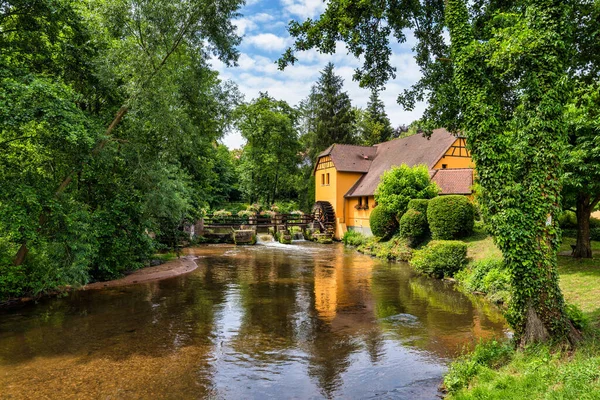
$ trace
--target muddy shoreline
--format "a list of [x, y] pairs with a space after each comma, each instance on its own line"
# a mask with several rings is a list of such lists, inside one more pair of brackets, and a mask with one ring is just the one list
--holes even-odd
[[68, 293], [80, 290], [95, 290], [145, 283], [166, 279], [186, 274], [191, 272], [198, 268], [198, 264], [194, 261], [199, 257], [191, 255], [187, 255], [177, 259], [168, 261], [160, 265], [144, 267], [130, 274], [118, 279], [107, 281], [96, 282], [78, 287], [64, 287], [63, 289], [45, 293], [32, 297], [23, 297], [10, 299], [4, 302], [0, 303], [0, 310], [7, 310], [18, 307], [45, 299], [68, 294]]
[[134, 272], [124, 277], [109, 281], [96, 282], [83, 286], [78, 290], [95, 290], [107, 288], [131, 285], [161, 280], [189, 273], [195, 270], [199, 266], [194, 260], [198, 257], [192, 256], [184, 256], [178, 259], [172, 260], [160, 265], [151, 267], [145, 267]]

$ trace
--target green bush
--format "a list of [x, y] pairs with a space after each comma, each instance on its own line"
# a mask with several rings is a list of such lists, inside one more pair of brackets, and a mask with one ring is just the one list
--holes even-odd
[[427, 235], [429, 231], [428, 227], [426, 214], [415, 209], [409, 209], [401, 218], [399, 222], [399, 232], [400, 236], [409, 240], [411, 246], [414, 246], [422, 242], [422, 241]]
[[571, 229], [576, 229], [577, 227], [577, 220], [576, 215], [573, 211], [565, 210], [558, 218], [558, 222], [560, 227], [564, 229], [573, 228]]
[[572, 322], [574, 327], [580, 330], [585, 330], [589, 325], [589, 317], [583, 313], [583, 312], [577, 305], [573, 304], [566, 304], [565, 309], [567, 315], [570, 321]]
[[440, 196], [429, 201], [427, 215], [428, 224], [432, 234], [433, 239], [449, 240], [467, 236], [472, 233], [474, 224], [474, 208], [470, 201], [464, 196], [458, 195], [451, 195], [449, 196]]
[[342, 242], [347, 246], [352, 246], [357, 247], [365, 243], [365, 241], [366, 237], [362, 234], [356, 231], [352, 231], [348, 230], [344, 235], [342, 239]]
[[408, 204], [407, 209], [410, 209], [418, 211], [424, 214], [425, 215], [427, 215], [427, 211], [429, 202], [429, 199], [411, 199]]
[[428, 169], [425, 165], [419, 165], [412, 167], [403, 164], [384, 172], [375, 193], [375, 201], [381, 206], [392, 212], [400, 218], [405, 212], [411, 199], [427, 199], [435, 197], [439, 191], [437, 185], [430, 180]]
[[489, 299], [497, 303], [507, 303], [510, 289], [510, 276], [502, 260], [494, 259], [486, 259], [471, 263], [464, 269], [455, 274], [456, 279], [468, 292], [478, 292], [485, 293]]
[[467, 261], [467, 247], [466, 243], [459, 241], [450, 241], [441, 240], [430, 242], [427, 246], [422, 249], [415, 251], [409, 263], [419, 272], [438, 277], [448, 276], [452, 276], [464, 267]]
[[[591, 228], [590, 231], [590, 237], [592, 241], [600, 241], [600, 228]], [[562, 232], [563, 237], [577, 238], [577, 229], [572, 229], [568, 228], [570, 229], [563, 229]]]
[[471, 354], [465, 355], [459, 358], [453, 362], [444, 378], [444, 386], [450, 393], [454, 393], [463, 388], [469, 387], [470, 380], [480, 372], [481, 368], [498, 368], [508, 363], [514, 353], [514, 349], [509, 342], [499, 342], [493, 339], [492, 341], [479, 343]]
[[384, 207], [380, 205], [373, 209], [370, 215], [370, 228], [374, 236], [382, 238], [388, 238], [392, 236], [398, 229], [398, 222], [395, 216], [395, 213], [384, 208]]

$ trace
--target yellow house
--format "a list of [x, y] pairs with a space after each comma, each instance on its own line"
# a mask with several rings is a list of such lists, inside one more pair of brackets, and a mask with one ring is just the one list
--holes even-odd
[[349, 145], [334, 144], [319, 154], [314, 171], [316, 187], [316, 206], [329, 209], [330, 222], [335, 224], [335, 238], [340, 239], [347, 230], [356, 230], [370, 236], [369, 218], [371, 210], [375, 207], [374, 194], [383, 172], [397, 165], [405, 164], [412, 166], [422, 164], [428, 167], [432, 181], [436, 182], [441, 189], [441, 195], [455, 194], [470, 195], [473, 182], [474, 166], [470, 154], [466, 148], [464, 138], [454, 136], [444, 128], [434, 130], [429, 139], [419, 134], [382, 143], [370, 147]]

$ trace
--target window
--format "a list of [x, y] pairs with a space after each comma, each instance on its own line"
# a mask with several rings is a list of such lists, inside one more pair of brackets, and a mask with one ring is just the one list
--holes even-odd
[[358, 200], [358, 205], [361, 206], [362, 206], [362, 197], [359, 197]]
[[321, 184], [322, 186], [325, 185], [325, 174], [321, 174]]
[[446, 169], [447, 168], [447, 164], [442, 164], [442, 169]]
[[368, 197], [365, 197], [365, 202], [364, 200], [365, 208], [366, 209], [368, 209], [369, 204]]
[[328, 172], [326, 175], [326, 185], [330, 185], [330, 175]]

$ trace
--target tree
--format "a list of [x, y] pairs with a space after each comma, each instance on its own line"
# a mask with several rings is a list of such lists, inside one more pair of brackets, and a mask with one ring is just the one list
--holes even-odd
[[240, 181], [241, 190], [251, 203], [261, 199], [269, 204], [280, 198], [282, 190], [286, 188], [285, 182], [297, 172], [299, 147], [297, 125], [298, 113], [284, 101], [277, 101], [266, 93], [261, 93], [259, 97], [255, 99], [250, 103], [240, 105], [237, 110], [237, 126], [243, 136], [246, 140], [240, 160]]
[[377, 91], [373, 90], [371, 93], [370, 98], [365, 111], [359, 119], [360, 133], [363, 145], [370, 146], [390, 140], [393, 136], [393, 129], [389, 119], [385, 111], [385, 105], [381, 100]]
[[[419, 42], [415, 49], [417, 62], [424, 72], [424, 78], [399, 100], [409, 107], [427, 95], [429, 105], [425, 114], [426, 128], [441, 125], [466, 136], [484, 193], [484, 209], [510, 272], [513, 295], [508, 319], [520, 344], [550, 339], [574, 342], [579, 336], [566, 316], [563, 297], [558, 286], [556, 257], [560, 236], [556, 221], [560, 211], [563, 152], [567, 138], [563, 113], [569, 97], [567, 73], [572, 52], [571, 4], [553, 0], [530, 0], [519, 2], [476, 1], [469, 10], [465, 0], [428, 2], [413, 2], [403, 8], [380, 2], [362, 2], [359, 7], [353, 2], [331, 1], [321, 18], [290, 24], [290, 33], [297, 38], [293, 49], [289, 49], [280, 60], [280, 68], [295, 61], [294, 52], [316, 47], [325, 52], [334, 52], [336, 40], [344, 40], [353, 54], [365, 56], [363, 66], [357, 70], [355, 76], [363, 86], [378, 87], [395, 74], [390, 58], [389, 38], [393, 35], [400, 41], [406, 40], [403, 29], [413, 28]], [[444, 43], [442, 32], [447, 27], [450, 34], [450, 47]]]
[[107, 279], [143, 265], [159, 245], [148, 236], [147, 230], [165, 236], [177, 230], [184, 219], [192, 218], [221, 189], [210, 186], [219, 172], [214, 160], [220, 157], [214, 146], [229, 124], [237, 93], [230, 85], [222, 83], [207, 62], [209, 49], [229, 61], [235, 60], [237, 39], [230, 21], [239, 2], [229, 1], [212, 8], [198, 2], [128, 1], [124, 0], [91, 2], [10, 0], [3, 2], [0, 12], [0, 95], [3, 105], [0, 111], [0, 298], [38, 293], [61, 286], [83, 284], [92, 279]]
[[600, 2], [577, 2], [574, 11], [574, 43], [577, 48], [571, 60], [574, 65], [570, 68], [570, 78], [573, 82], [574, 89], [566, 111], [569, 136], [564, 180], [566, 204], [570, 207], [574, 206], [577, 217], [577, 239], [574, 256], [580, 258], [592, 258], [592, 251], [590, 241], [590, 215], [600, 200], [600, 143], [596, 140], [600, 133], [600, 114], [597, 107], [600, 102], [600, 86], [597, 81], [600, 74], [600, 42], [598, 38], [600, 26], [597, 22], [600, 18]]
[[438, 195], [439, 189], [435, 183], [431, 182], [427, 167], [423, 165], [419, 165], [412, 167], [402, 164], [384, 172], [380, 182], [375, 192], [375, 199], [379, 207], [383, 208], [394, 214], [399, 220], [406, 211], [408, 204], [411, 199], [430, 199]]
[[321, 74], [320, 78], [312, 89], [308, 99], [303, 102], [307, 123], [306, 141], [308, 145], [308, 152], [312, 162], [314, 162], [318, 154], [334, 143], [343, 144], [354, 144], [356, 141], [354, 128], [355, 114], [352, 108], [350, 99], [347, 93], [343, 91], [343, 79], [334, 73], [334, 67], [333, 63], [328, 63]]
[[[157, 79], [179, 52], [187, 50], [203, 54], [207, 50], [215, 54], [228, 64], [237, 58], [235, 47], [240, 41], [231, 22], [241, 4], [241, 0], [230, 0], [208, 7], [204, 1], [139, 1], [126, 0], [80, 4], [65, 0], [58, 3], [75, 23], [87, 18], [89, 42], [97, 46], [97, 52], [103, 47], [102, 62], [96, 64], [103, 67], [95, 73], [101, 84], [116, 84], [120, 87], [111, 94], [119, 100], [120, 106], [112, 105], [114, 116], [107, 124], [105, 131], [88, 155], [94, 156], [101, 152], [112, 139], [116, 129], [129, 111], [145, 100], [157, 83]], [[2, 14], [3, 31], [10, 36], [6, 41], [18, 43], [23, 36], [23, 32], [30, 33], [30, 29], [40, 30], [34, 23], [23, 24], [22, 21], [30, 17], [48, 27], [41, 41], [50, 54], [54, 54], [55, 42], [67, 44], [73, 32], [79, 33], [82, 25], [59, 25], [47, 16], [51, 2], [42, 1], [39, 9], [30, 6], [20, 0], [3, 5]], [[60, 198], [82, 168], [74, 168], [58, 182], [52, 198]], [[31, 235], [21, 235], [21, 245], [13, 260], [18, 267], [25, 260]], [[43, 210], [38, 220], [40, 225], [44, 226], [50, 216]], [[41, 56], [48, 60], [54, 58], [47, 53]], [[57, 29], [63, 29], [66, 35], [60, 36]], [[21, 41], [27, 45], [33, 35], [29, 34], [27, 42]], [[24, 50], [20, 55], [33, 53]], [[63, 27], [73, 27], [77, 29], [70, 30]], [[70, 70], [64, 69], [65, 74]]]

